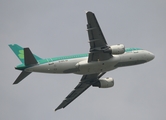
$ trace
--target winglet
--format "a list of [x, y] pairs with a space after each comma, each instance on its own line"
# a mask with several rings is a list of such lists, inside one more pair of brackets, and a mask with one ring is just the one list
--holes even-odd
[[59, 105], [55, 110], [56, 111], [60, 109], [65, 108], [61, 106], [63, 105]]
[[93, 12], [85, 10], [86, 15], [88, 13], [90, 13], [95, 14]]
[[86, 10], [85, 9], [85, 13], [91, 12]]
[[54, 111], [57, 112], [55, 111], [59, 110], [63, 108], [56, 108]]

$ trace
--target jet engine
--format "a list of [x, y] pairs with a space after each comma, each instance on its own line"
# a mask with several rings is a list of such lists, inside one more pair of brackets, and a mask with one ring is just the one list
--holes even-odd
[[125, 46], [122, 44], [116, 44], [118, 45], [113, 45], [108, 48], [109, 49], [104, 50], [104, 52], [109, 53], [111, 53], [115, 55], [118, 54], [123, 54], [125, 51]]
[[106, 88], [113, 87], [114, 85], [114, 79], [112, 78], [106, 77], [108, 78], [101, 78], [96, 82], [92, 85], [93, 87]]

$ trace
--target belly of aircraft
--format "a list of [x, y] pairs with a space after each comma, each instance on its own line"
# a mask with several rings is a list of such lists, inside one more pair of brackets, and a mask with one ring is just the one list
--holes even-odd
[[92, 74], [96, 73], [105, 72], [112, 70], [116, 68], [115, 65], [119, 62], [120, 58], [119, 56], [114, 56], [110, 59], [105, 61], [101, 61], [87, 62], [87, 59], [83, 59], [75, 60], [60, 62], [59, 61], [50, 63], [43, 64], [34, 66], [26, 69], [27, 72], [35, 72], [52, 73], [68, 73], [83, 74]]
[[86, 60], [80, 62], [76, 64], [76, 65], [78, 69], [78, 71], [74, 73], [79, 74], [92, 74], [96, 73], [105, 72], [112, 70], [116, 68], [115, 66], [119, 61], [120, 60], [119, 56], [115, 56], [110, 59], [105, 61], [96, 61], [87, 63], [89, 62]]

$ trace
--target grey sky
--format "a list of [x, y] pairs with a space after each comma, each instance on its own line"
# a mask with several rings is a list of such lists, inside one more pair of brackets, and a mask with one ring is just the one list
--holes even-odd
[[[26, 1], [20, 0], [11, 1], [7, 0], [0, 0], [0, 47], [1, 63], [0, 82], [0, 120], [56, 120], [54, 119], [62, 120], [66, 119], [71, 120], [86, 120], [84, 119], [97, 120], [105, 119], [122, 120], [126, 119], [129, 120], [166, 120], [166, 79], [165, 71], [166, 59], [165, 53], [166, 35], [166, 0], [128, 0], [124, 1], [120, 0], [108, 0], [96, 2], [95, 0], [86, 0], [82, 1], [72, 0], [66, 2], [55, 0], [49, 0], [45, 1], [41, 0], [30, 0]], [[86, 9], [94, 12], [97, 18], [108, 44], [110, 45], [122, 43], [127, 47], [136, 47], [146, 49], [154, 53], [155, 55], [155, 59], [148, 63], [137, 66], [116, 69], [116, 70], [108, 72], [104, 77], [111, 77], [115, 79], [115, 87], [107, 89], [90, 88], [68, 106], [64, 109], [54, 112], [54, 110], [79, 82], [81, 76], [72, 74], [68, 75], [33, 73], [18, 85], [11, 85], [20, 73], [13, 68], [20, 63], [20, 62], [8, 46], [7, 44], [16, 43], [24, 47], [30, 47], [32, 52], [43, 58], [82, 53], [86, 53], [89, 51], [88, 36], [86, 30], [86, 25], [87, 23], [85, 13]]]

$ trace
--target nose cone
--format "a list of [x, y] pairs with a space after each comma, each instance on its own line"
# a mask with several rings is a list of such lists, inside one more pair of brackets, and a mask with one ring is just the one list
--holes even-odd
[[155, 55], [153, 53], [149, 52], [148, 53], [148, 61], [150, 61], [154, 59], [155, 57]]

